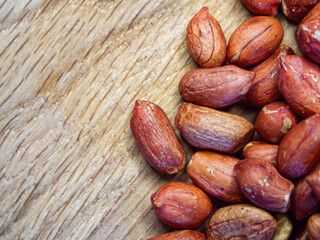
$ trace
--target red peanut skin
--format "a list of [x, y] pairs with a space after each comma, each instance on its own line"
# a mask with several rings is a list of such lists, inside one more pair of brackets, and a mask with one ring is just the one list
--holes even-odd
[[319, 240], [320, 238], [320, 213], [316, 213], [318, 214], [313, 214], [308, 220], [306, 227], [307, 233], [310, 240]]
[[300, 49], [303, 54], [312, 60], [319, 64], [320, 64], [320, 3], [318, 3], [308, 14], [301, 22], [298, 26], [296, 32], [296, 39]]
[[320, 158], [320, 114], [315, 114], [299, 123], [288, 132], [284, 137], [279, 146], [277, 158], [277, 168], [282, 175], [288, 178], [297, 178], [305, 175], [310, 172], [316, 163]]
[[299, 119], [295, 112], [291, 110], [290, 106], [285, 102], [274, 102], [263, 107], [256, 118], [255, 125], [256, 130], [259, 136], [266, 141], [273, 143], [279, 143], [287, 132], [289, 130], [293, 127], [298, 123]]
[[235, 178], [234, 173], [234, 167], [239, 161], [239, 159], [223, 154], [214, 152], [204, 151], [199, 151], [194, 154], [190, 162], [187, 167], [187, 172], [190, 178], [194, 184], [198, 186], [212, 196], [224, 201], [231, 203], [242, 203], [247, 201], [245, 197], [240, 190]]
[[247, 239], [254, 240], [269, 240], [273, 237], [276, 232], [277, 228], [277, 222], [275, 218], [268, 212], [250, 204], [235, 204], [218, 209], [212, 216], [210, 222], [206, 228], [207, 240], [232, 240], [230, 239], [238, 240], [243, 240]]
[[295, 189], [292, 195], [292, 207], [291, 209], [293, 214], [296, 219], [300, 221], [305, 219], [320, 209], [320, 201], [317, 199], [312, 190], [305, 179], [306, 178], [301, 178], [295, 185]]
[[221, 67], [206, 69], [195, 69], [188, 72], [181, 79], [179, 86], [179, 91], [181, 95], [186, 101], [205, 106], [216, 108], [222, 108], [233, 104], [243, 99], [251, 87], [254, 76], [255, 78], [255, 73], [245, 70], [233, 65], [230, 65]]
[[186, 164], [185, 154], [173, 129], [164, 111], [159, 106], [147, 101], [137, 100], [133, 111], [130, 123], [131, 131], [142, 154], [146, 160], [154, 169], [163, 174], [175, 174], [178, 172], [183, 170]]
[[257, 0], [241, 0], [244, 5], [252, 12], [258, 15], [276, 15], [278, 10], [279, 5], [281, 4], [281, 0], [263, 0], [265, 1]]
[[242, 152], [243, 156], [247, 159], [254, 158], [262, 159], [268, 162], [274, 166], [275, 168], [276, 166], [276, 159], [277, 153], [279, 146], [277, 145], [267, 143], [260, 141], [252, 141], [247, 144], [244, 148]]
[[299, 23], [309, 12], [319, 1], [320, 0], [282, 0], [282, 10], [285, 16], [289, 19], [297, 23]]
[[161, 187], [151, 196], [151, 200], [154, 211], [156, 215], [161, 221], [170, 226], [175, 228], [182, 229], [186, 229], [188, 228], [193, 229], [201, 226], [204, 222], [209, 216], [211, 212], [212, 208], [212, 204], [210, 198], [199, 188], [191, 184], [180, 182], [171, 182]]
[[264, 60], [268, 57], [278, 48], [281, 43], [284, 34], [282, 26], [280, 22], [276, 19], [271, 17], [263, 16], [258, 16], [249, 19], [240, 25], [234, 32], [231, 36], [228, 44], [227, 51], [227, 64], [234, 64], [240, 67], [248, 67], [256, 64]]
[[206, 68], [211, 68], [220, 66], [224, 62], [226, 54], [226, 41], [222, 30], [218, 22], [209, 12], [207, 7], [203, 7], [190, 21], [188, 25], [186, 38], [187, 46], [189, 52], [193, 58], [201, 67]]
[[280, 57], [288, 55], [293, 55], [294, 51], [290, 47], [283, 45], [278, 48], [270, 57], [251, 70], [251, 71], [255, 72], [256, 76], [253, 80], [253, 84], [248, 93], [245, 97], [244, 100], [246, 104], [257, 107], [262, 107], [268, 104], [279, 100], [282, 96], [279, 90], [278, 86], [280, 74]]
[[221, 152], [230, 153], [234, 153], [238, 151], [253, 137], [254, 131], [254, 126], [247, 120], [237, 115], [216, 110], [206, 107], [195, 105], [191, 103], [182, 103], [179, 108], [175, 121], [176, 126], [188, 143], [193, 146], [200, 148], [216, 150]]
[[303, 117], [308, 117], [316, 113], [320, 112], [320, 67], [316, 64], [306, 58], [302, 56], [292, 55], [281, 57], [281, 67], [279, 83], [279, 88], [286, 101], [294, 111], [298, 114]]
[[306, 180], [309, 185], [311, 188], [315, 196], [320, 200], [320, 168], [315, 169], [313, 172], [306, 176]]
[[180, 231], [176, 231], [164, 234], [147, 239], [148, 240], [206, 240], [206, 238], [204, 234], [197, 231], [191, 230], [178, 230]]
[[241, 190], [246, 197], [253, 203], [259, 207], [272, 211], [277, 212], [281, 212], [283, 213], [288, 211], [290, 207], [290, 197], [294, 189], [294, 185], [288, 180], [282, 177], [275, 168], [275, 167], [262, 159], [245, 159], [236, 164], [234, 168], [235, 174], [236, 179], [239, 185]]

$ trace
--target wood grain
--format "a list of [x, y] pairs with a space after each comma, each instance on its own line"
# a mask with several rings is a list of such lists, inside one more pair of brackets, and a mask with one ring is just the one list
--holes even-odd
[[[231, 0], [206, 1], [202, 0], [160, 1], [136, 0], [1, 0], [0, 6], [0, 102], [0, 239], [143, 239], [172, 230], [157, 220], [151, 207], [149, 196], [163, 184], [173, 180], [190, 181], [185, 173], [172, 177], [165, 177], [155, 172], [145, 161], [136, 146], [129, 128], [129, 121], [135, 99], [144, 99], [154, 102], [163, 108], [172, 123], [179, 104], [182, 100], [178, 93], [178, 83], [185, 72], [196, 67], [188, 53], [185, 42], [186, 27], [190, 18], [205, 4], [219, 22], [228, 39], [237, 26], [251, 15], [239, 1]], [[277, 14], [285, 29], [284, 42], [297, 51], [294, 35], [295, 26]], [[246, 109], [234, 106], [230, 111], [243, 114]], [[193, 151], [183, 142], [189, 160]], [[254, 112], [245, 116], [252, 121], [255, 116]]]

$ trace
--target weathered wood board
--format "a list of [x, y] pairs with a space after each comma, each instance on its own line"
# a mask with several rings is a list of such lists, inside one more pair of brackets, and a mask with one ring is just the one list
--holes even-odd
[[[205, 5], [219, 22], [228, 39], [237, 26], [246, 19], [252, 16], [238, 0], [183, 0], [177, 1], [123, 0], [0, 0], [0, 198], [0, 239], [143, 239], [172, 230], [157, 220], [151, 207], [150, 196], [158, 187], [172, 180], [190, 181], [185, 173], [170, 177], [163, 176], [154, 171], [145, 161], [136, 146], [129, 127], [129, 119], [136, 99], [149, 100], [161, 106], [173, 124], [178, 105], [182, 100], [178, 93], [177, 86], [184, 72], [197, 67], [187, 52], [185, 41], [186, 28], [190, 18]], [[284, 42], [298, 52], [294, 36], [295, 25], [288, 21], [279, 13], [277, 18], [281, 21], [285, 30]], [[182, 140], [189, 161], [193, 150]], [[245, 108], [235, 107], [229, 110], [243, 115]], [[249, 120], [253, 121], [255, 113], [245, 115]]]

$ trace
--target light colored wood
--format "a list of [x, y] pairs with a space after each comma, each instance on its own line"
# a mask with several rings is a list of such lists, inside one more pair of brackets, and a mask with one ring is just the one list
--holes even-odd
[[[177, 86], [183, 74], [196, 66], [187, 51], [185, 41], [186, 27], [191, 17], [205, 4], [220, 23], [227, 39], [238, 25], [251, 15], [238, 0], [183, 0], [179, 1], [123, 0], [0, 0], [0, 6], [0, 214], [0, 239], [143, 239], [172, 230], [157, 220], [151, 207], [150, 196], [158, 187], [172, 180], [190, 181], [185, 173], [170, 177], [165, 177], [155, 172], [145, 161], [136, 146], [129, 128], [129, 119], [136, 99], [150, 100], [163, 108], [172, 124], [179, 104], [182, 100], [178, 93]], [[285, 30], [284, 42], [297, 51], [294, 35], [295, 27], [278, 14]], [[245, 108], [235, 107], [229, 110], [243, 115]], [[193, 151], [182, 141], [189, 160]], [[245, 116], [253, 122], [255, 113]]]

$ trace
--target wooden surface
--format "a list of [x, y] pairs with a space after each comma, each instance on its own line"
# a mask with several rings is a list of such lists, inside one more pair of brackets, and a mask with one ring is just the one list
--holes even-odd
[[[152, 101], [163, 108], [172, 124], [179, 104], [182, 100], [178, 93], [177, 87], [181, 77], [186, 71], [197, 67], [188, 54], [185, 42], [186, 27], [191, 17], [205, 5], [219, 22], [228, 39], [237, 26], [251, 15], [238, 0], [184, 0], [178, 1], [122, 0], [0, 0], [0, 199], [0, 239], [143, 239], [172, 230], [157, 220], [151, 207], [150, 195], [162, 185], [173, 180], [190, 181], [185, 172], [174, 177], [165, 177], [154, 171], [145, 161], [137, 148], [129, 128], [129, 121], [135, 100], [142, 99]], [[294, 38], [295, 25], [287, 22], [282, 15], [277, 14], [285, 29], [285, 37], [283, 42], [297, 50]], [[193, 151], [181, 140], [189, 161]], [[235, 107], [227, 110], [243, 114], [245, 108]], [[255, 113], [244, 115], [253, 122]]]

